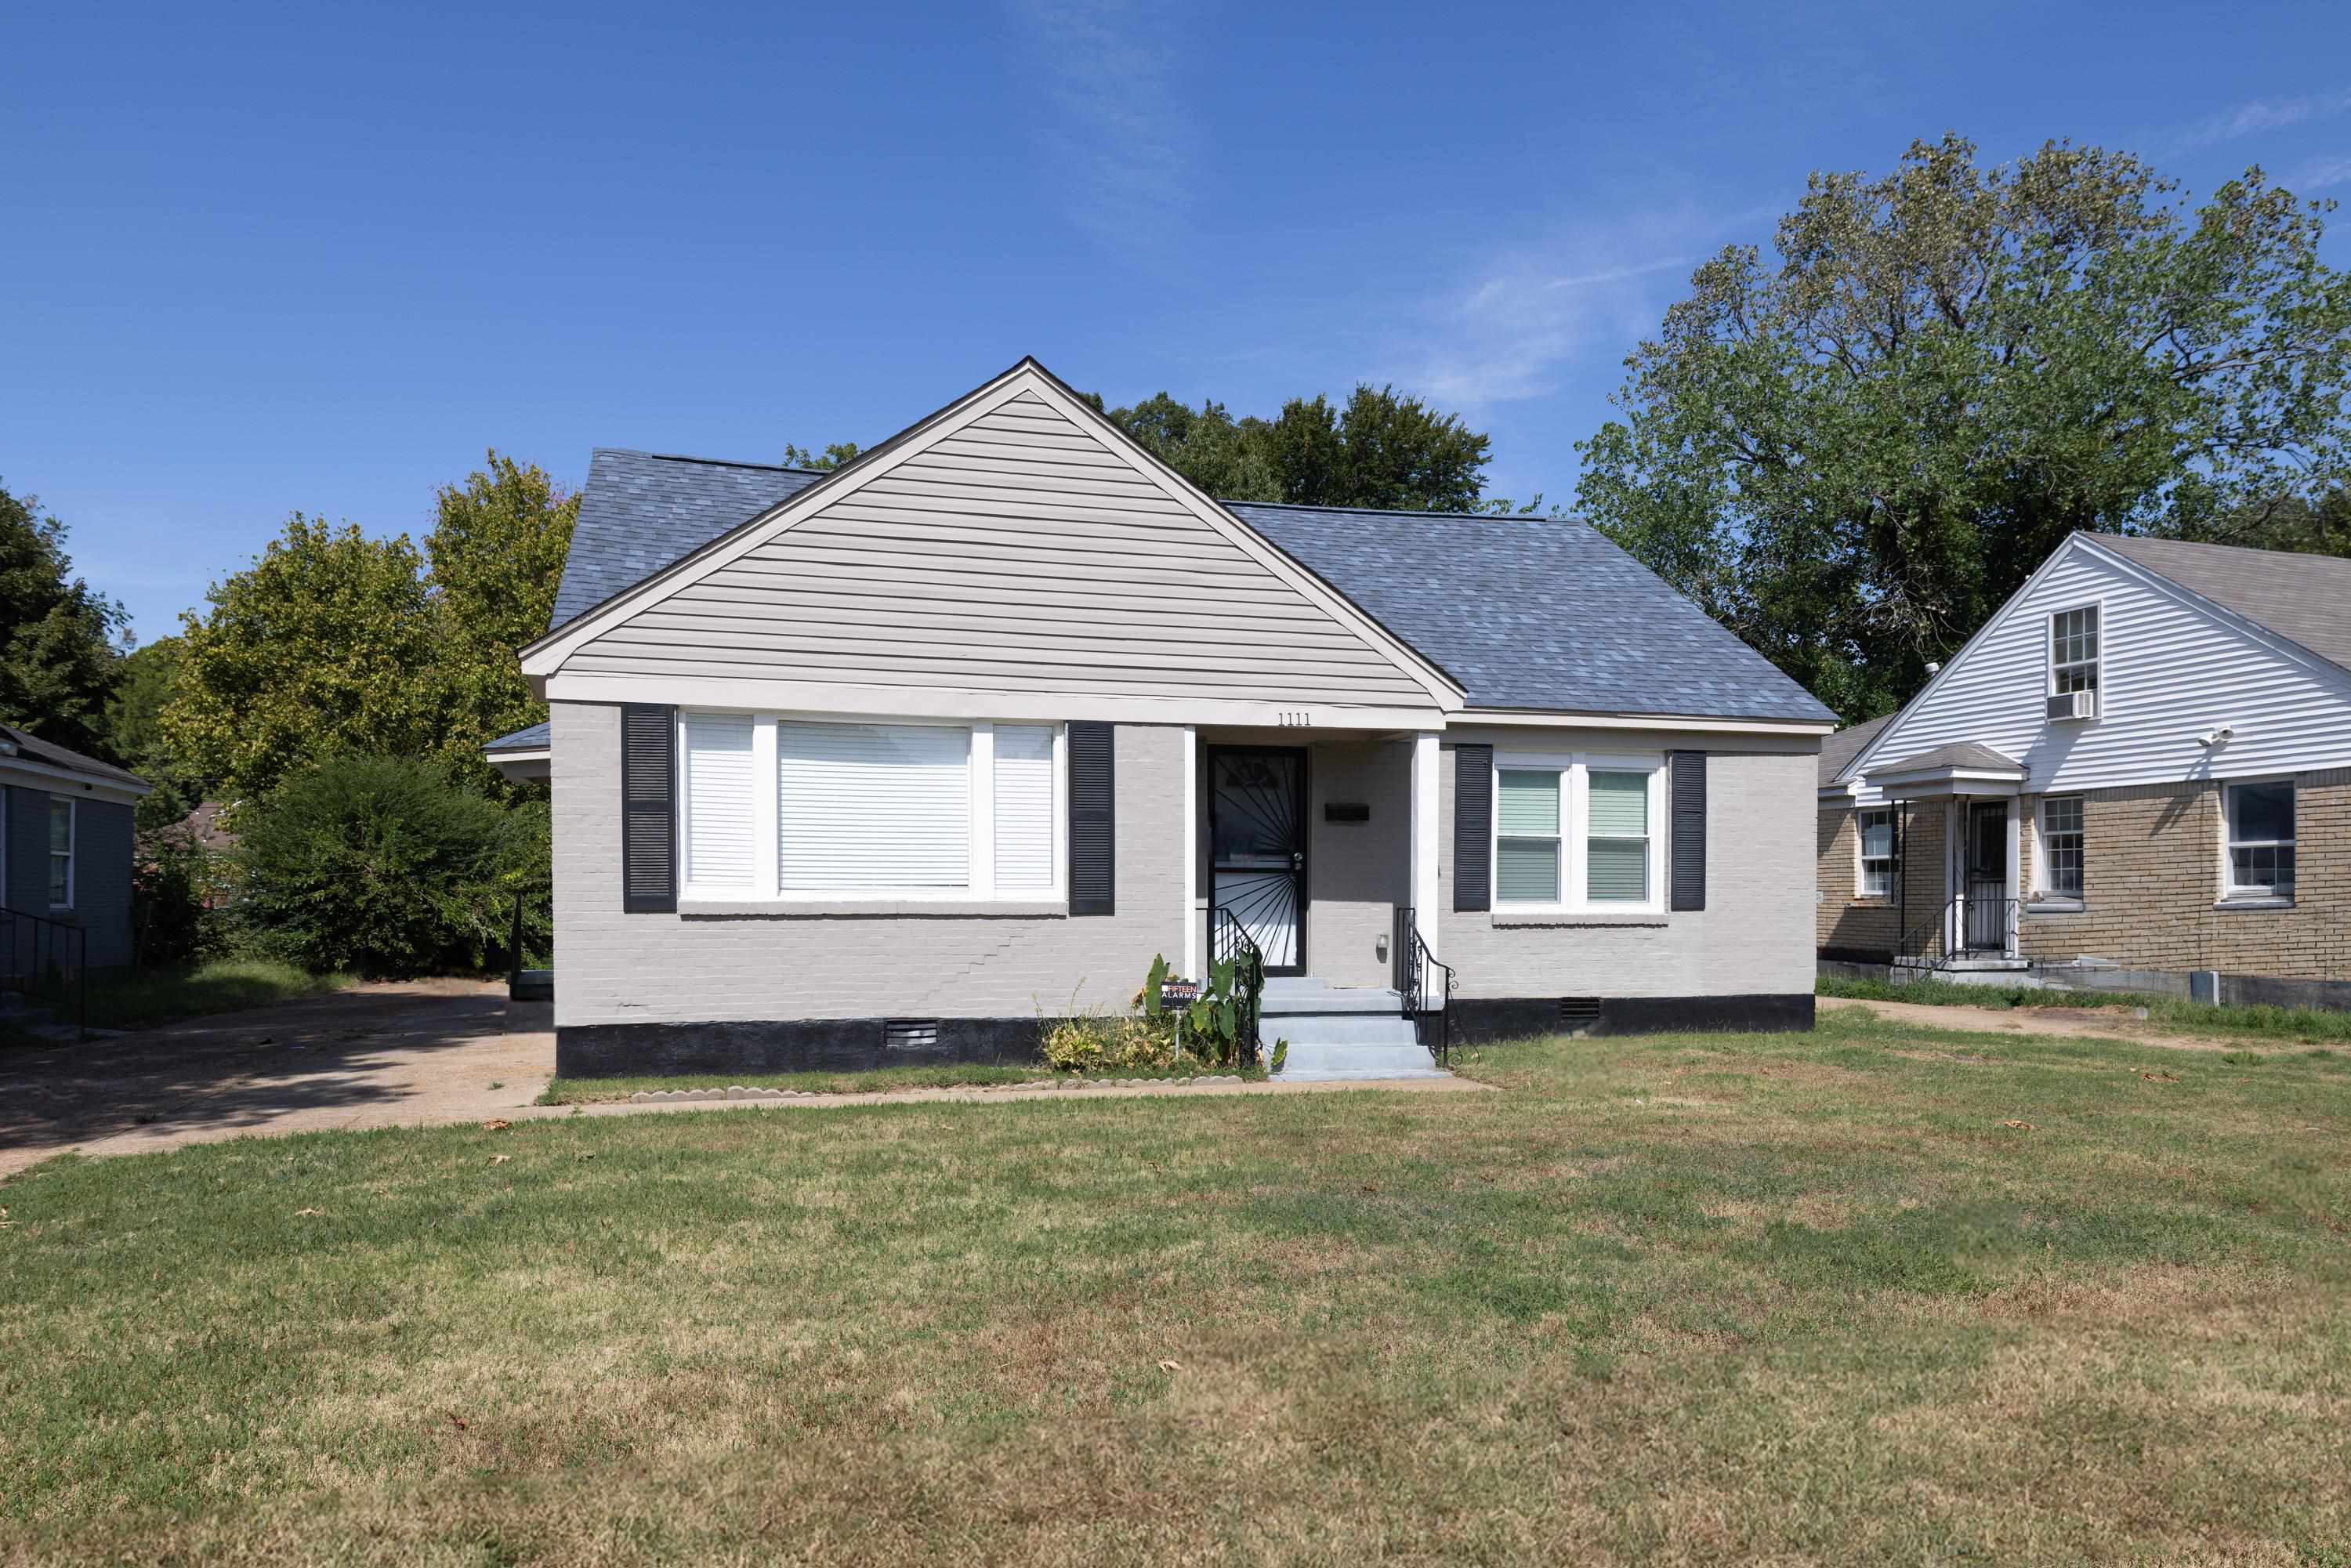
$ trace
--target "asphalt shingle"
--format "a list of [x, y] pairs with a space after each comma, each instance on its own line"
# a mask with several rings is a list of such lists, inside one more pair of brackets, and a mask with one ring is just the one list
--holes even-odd
[[[1792, 680], [1583, 521], [1229, 503], [1232, 512], [1464, 685], [1471, 705], [1484, 707], [1832, 722], [1834, 716]], [[552, 622], [559, 627], [823, 477], [808, 471], [601, 449], [594, 454]]]
[[2338, 666], [2351, 671], [2351, 559], [2165, 539], [2099, 534], [2091, 536], [2096, 543], [2300, 645]]

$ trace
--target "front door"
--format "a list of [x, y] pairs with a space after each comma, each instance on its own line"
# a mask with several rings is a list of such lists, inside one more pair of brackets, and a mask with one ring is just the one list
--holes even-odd
[[1976, 953], [2005, 953], [2008, 940], [2008, 804], [2005, 800], [1970, 801], [1967, 807], [1964, 873], [1966, 950]]
[[1218, 911], [1228, 910], [1259, 948], [1269, 974], [1303, 975], [1307, 833], [1305, 751], [1297, 748], [1211, 747], [1207, 753], [1212, 897], [1210, 919], [1212, 938]]

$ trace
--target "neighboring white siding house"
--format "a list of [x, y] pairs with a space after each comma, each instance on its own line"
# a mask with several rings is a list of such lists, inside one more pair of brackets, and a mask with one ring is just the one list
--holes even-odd
[[[1678, 1022], [1783, 1028], [1811, 1020], [1810, 962], [1792, 912], [1810, 903], [1806, 794], [1826, 710], [1580, 522], [1224, 505], [1198, 493], [1029, 361], [827, 476], [603, 450], [595, 457], [551, 632], [523, 657], [553, 716], [488, 748], [511, 775], [551, 777], [555, 827], [556, 1022], [564, 1072], [858, 1065], [929, 1053], [1020, 1058], [1034, 1051], [1040, 1019], [1124, 1009], [1155, 955], [1193, 977], [1236, 932], [1295, 984], [1379, 992], [1418, 943], [1453, 968], [1460, 1034], [1556, 1027], [1564, 998], [1605, 1029]], [[1496, 795], [1549, 800], [1548, 848], [1491, 812]]]

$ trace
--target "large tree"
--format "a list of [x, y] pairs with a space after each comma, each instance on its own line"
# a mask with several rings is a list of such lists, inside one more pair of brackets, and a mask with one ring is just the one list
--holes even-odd
[[1359, 384], [1341, 409], [1322, 395], [1288, 401], [1276, 418], [1234, 417], [1223, 404], [1208, 400], [1196, 410], [1163, 392], [1133, 406], [1107, 410], [1109, 419], [1207, 493], [1223, 499], [1414, 510], [1468, 510], [1479, 507], [1489, 437], [1469, 429], [1458, 414], [1444, 413], [1391, 386]]
[[291, 771], [329, 756], [363, 752], [419, 756], [438, 750], [446, 730], [437, 672], [440, 632], [419, 551], [407, 537], [371, 539], [354, 523], [336, 526], [296, 513], [254, 566], [211, 588], [207, 614], [184, 616], [182, 663], [162, 716], [162, 738], [183, 768], [223, 796], [236, 798], [266, 792]]
[[443, 706], [436, 746], [451, 768], [497, 796], [515, 792], [479, 757], [483, 742], [546, 718], [546, 705], [533, 697], [518, 666], [517, 651], [547, 632], [578, 510], [579, 497], [567, 493], [537, 465], [521, 464], [491, 450], [484, 469], [438, 491], [436, 525], [423, 545], [439, 632], [436, 642], [435, 675]]
[[111, 759], [104, 713], [120, 673], [115, 639], [126, 622], [120, 606], [73, 574], [61, 522], [41, 511], [37, 499], [0, 490], [0, 719], [56, 744]]
[[137, 826], [143, 831], [162, 828], [183, 819], [203, 799], [202, 779], [191, 777], [179, 766], [163, 729], [163, 714], [171, 700], [185, 647], [178, 637], [165, 636], [144, 644], [120, 661], [120, 677], [106, 709], [107, 736], [112, 755], [151, 784], [151, 791], [136, 807]]
[[2250, 171], [2190, 213], [2146, 163], [2128, 154], [2055, 142], [2008, 167], [1980, 168], [1972, 143], [1955, 135], [1914, 145], [1894, 174], [1819, 173], [1777, 233], [1775, 257], [1734, 246], [1699, 267], [1657, 337], [1638, 345], [1615, 402], [1624, 413], [1583, 445], [1582, 512], [1851, 719], [1886, 710], [1916, 691], [1930, 661], [1948, 658], [2071, 529], [2206, 534], [2252, 505], [2314, 503], [2347, 474], [2344, 396], [2351, 353], [2351, 280], [2318, 261], [2323, 213]]

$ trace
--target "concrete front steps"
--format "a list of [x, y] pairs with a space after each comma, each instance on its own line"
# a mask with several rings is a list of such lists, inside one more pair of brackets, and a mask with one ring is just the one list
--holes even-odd
[[1418, 1040], [1413, 1024], [1400, 1015], [1401, 998], [1394, 989], [1335, 988], [1312, 977], [1269, 978], [1260, 1003], [1260, 1035], [1269, 1054], [1277, 1040], [1288, 1040], [1290, 1049], [1277, 1082], [1449, 1078]]

